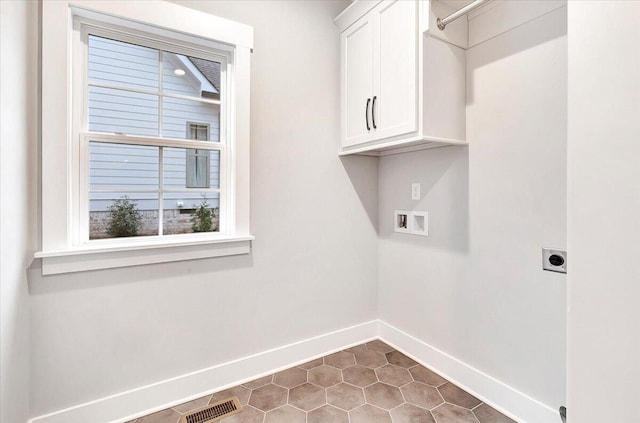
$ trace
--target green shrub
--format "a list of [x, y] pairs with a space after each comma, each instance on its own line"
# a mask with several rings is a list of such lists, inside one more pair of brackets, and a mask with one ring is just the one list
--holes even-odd
[[136, 202], [132, 200], [130, 200], [128, 196], [124, 196], [119, 199], [114, 200], [112, 205], [108, 207], [109, 213], [109, 220], [106, 231], [111, 237], [128, 237], [137, 236], [142, 224], [142, 215], [138, 210]]
[[193, 232], [212, 232], [217, 230], [217, 224], [214, 224], [213, 217], [214, 219], [215, 211], [213, 208], [209, 208], [209, 205], [204, 197], [200, 204], [196, 207], [191, 215], [191, 219], [192, 227]]

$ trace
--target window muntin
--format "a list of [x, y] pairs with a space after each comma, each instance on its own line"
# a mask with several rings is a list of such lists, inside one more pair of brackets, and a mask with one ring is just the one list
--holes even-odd
[[[213, 232], [221, 234], [226, 232], [226, 210], [222, 206], [228, 194], [228, 177], [224, 171], [229, 151], [226, 147], [224, 115], [227, 58], [222, 51], [202, 59], [194, 54], [187, 55], [164, 50], [137, 44], [128, 34], [120, 40], [111, 31], [87, 28], [83, 33], [87, 48], [86, 106], [83, 114], [86, 131], [80, 134], [80, 150], [88, 165], [81, 171], [80, 218], [79, 242], [101, 242], [106, 238], [123, 237], [107, 230], [114, 217], [113, 206], [134, 203], [140, 230], [124, 235], [129, 240], [133, 236], [141, 237], [189, 234], [195, 232]], [[198, 224], [204, 215], [206, 225]], [[191, 120], [198, 121], [191, 130]]]

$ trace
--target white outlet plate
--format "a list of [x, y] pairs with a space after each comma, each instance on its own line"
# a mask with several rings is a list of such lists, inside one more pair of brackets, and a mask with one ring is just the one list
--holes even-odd
[[410, 233], [414, 235], [428, 236], [428, 212], [411, 212], [410, 217]]
[[420, 200], [421, 194], [421, 184], [419, 183], [413, 183], [411, 187], [412, 191], [412, 200]]

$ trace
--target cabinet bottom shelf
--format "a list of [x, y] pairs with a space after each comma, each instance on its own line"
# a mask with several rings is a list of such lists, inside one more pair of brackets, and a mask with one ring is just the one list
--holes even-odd
[[342, 148], [338, 156], [356, 155], [377, 156], [383, 156], [421, 150], [450, 146], [468, 146], [468, 142], [464, 140], [451, 139], [425, 136], [423, 137], [372, 143], [368, 145], [359, 145]]

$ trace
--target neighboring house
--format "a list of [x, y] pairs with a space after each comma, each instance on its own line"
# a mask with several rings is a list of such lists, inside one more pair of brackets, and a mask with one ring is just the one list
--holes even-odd
[[[158, 96], [132, 91], [122, 91], [106, 86], [117, 86], [136, 90], [157, 91], [160, 84], [163, 92], [204, 99], [220, 99], [220, 63], [168, 53], [98, 37], [89, 36], [89, 80], [98, 86], [90, 86], [88, 104], [88, 123], [92, 131], [141, 135], [204, 140], [218, 142], [220, 133], [220, 105], [172, 97], [163, 97], [160, 105]], [[192, 191], [165, 193], [162, 209], [188, 215], [193, 208], [201, 202], [203, 194], [196, 189], [219, 188], [219, 155], [217, 151], [170, 148], [163, 149], [163, 175], [159, 174], [159, 156], [157, 147], [119, 145], [93, 142], [90, 148], [90, 211], [93, 219], [107, 211], [113, 200], [126, 195], [137, 202], [140, 211], [158, 212], [158, 194], [135, 191], [158, 188], [161, 176], [164, 189]], [[217, 194], [209, 193], [206, 200], [211, 207], [218, 207]], [[159, 54], [163, 69], [161, 79], [158, 72]], [[162, 113], [162, 128], [159, 128], [158, 113]]]

